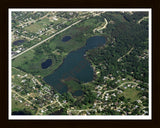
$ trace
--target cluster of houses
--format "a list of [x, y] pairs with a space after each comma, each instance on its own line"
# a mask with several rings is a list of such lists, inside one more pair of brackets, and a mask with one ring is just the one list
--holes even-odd
[[20, 47], [15, 51], [11, 51], [11, 55], [12, 57], [20, 53], [26, 49], [21, 47]]
[[[110, 110], [114, 110], [118, 112], [123, 112], [125, 116], [127, 114], [132, 114], [132, 111], [140, 107], [143, 109], [145, 107], [141, 104], [143, 104], [141, 99], [136, 100], [137, 104], [138, 105], [135, 105], [131, 110], [130, 108], [130, 112], [125, 112], [125, 110], [124, 110], [126, 107], [124, 102], [122, 101], [119, 102], [115, 101], [115, 104], [112, 100], [113, 97], [118, 97], [116, 96], [122, 93], [123, 93], [124, 89], [130, 88], [134, 88], [144, 91], [145, 89], [136, 84], [133, 84], [130, 83], [126, 84], [121, 87], [119, 87], [116, 89], [114, 90], [113, 88], [113, 91], [109, 92], [109, 89], [107, 93], [105, 93], [104, 97], [105, 98], [101, 100], [105, 100], [103, 102], [99, 103], [97, 102], [97, 100], [94, 104], [93, 108], [97, 108], [101, 107], [103, 109], [106, 107], [112, 109]], [[103, 98], [104, 89], [103, 85], [97, 85], [95, 88], [97, 94], [97, 98], [102, 96]], [[105, 80], [112, 79], [112, 80], [115, 79], [111, 74], [107, 77], [108, 76], [104, 76], [104, 78]], [[127, 78], [123, 78], [120, 80], [115, 81], [118, 83], [122, 81], [125, 81], [126, 79]], [[148, 112], [149, 111], [143, 110], [143, 114], [147, 114]], [[146, 96], [143, 96], [142, 99], [147, 99]], [[138, 80], [133, 80], [136, 82], [141, 82]], [[106, 102], [105, 103], [105, 104], [102, 103]], [[99, 104], [101, 105], [99, 106], [98, 104]]]

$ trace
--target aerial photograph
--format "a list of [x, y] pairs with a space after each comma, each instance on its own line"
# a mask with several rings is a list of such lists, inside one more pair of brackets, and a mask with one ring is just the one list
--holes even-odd
[[78, 116], [82, 117], [99, 116], [148, 116], [150, 112], [149, 103], [149, 46], [149, 11], [147, 10], [142, 11], [130, 10], [107, 11], [107, 10], [95, 10], [57, 9], [50, 10], [22, 9], [11, 9], [10, 12], [10, 43], [10, 61], [11, 65], [10, 70], [10, 106], [9, 111], [12, 117], [23, 115], [24, 116], [39, 116], [43, 117], [47, 116], [52, 117], [60, 116], [71, 117]]

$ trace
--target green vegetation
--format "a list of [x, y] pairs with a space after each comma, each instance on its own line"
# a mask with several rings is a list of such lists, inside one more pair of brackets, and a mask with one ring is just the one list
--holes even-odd
[[122, 94], [126, 99], [130, 99], [132, 101], [138, 100], [139, 98], [138, 93], [140, 92], [138, 91], [134, 88], [128, 88], [125, 90], [124, 91]]
[[[15, 91], [20, 92], [21, 95], [25, 95], [30, 92], [32, 92], [32, 88], [34, 84], [30, 77], [31, 76], [26, 75], [26, 73], [14, 68], [12, 68], [12, 82], [14, 83], [14, 87], [13, 87]], [[22, 85], [22, 88], [19, 86]]]
[[31, 105], [27, 105], [29, 104], [26, 102], [25, 103], [23, 99], [22, 99], [18, 101], [13, 98], [12, 101], [12, 114], [15, 115], [19, 115], [21, 112], [21, 116], [22, 114], [25, 115], [35, 115], [35, 114], [37, 110], [36, 108]]
[[[85, 114], [90, 115], [148, 115], [148, 67], [149, 69], [148, 60], [148, 18], [145, 18], [139, 23], [140, 20], [148, 16], [148, 12], [135, 12], [131, 13], [113, 12], [106, 12], [98, 16], [88, 16], [88, 18], [82, 18], [82, 21], [76, 25], [57, 35], [53, 38], [27, 52], [12, 60], [12, 111], [19, 112], [17, 111], [22, 111], [27, 114], [40, 115], [81, 115]], [[107, 42], [104, 46], [93, 49], [86, 52], [86, 57], [91, 64], [94, 70], [94, 77], [93, 81], [87, 83], [83, 83], [74, 79], [61, 81], [67, 85], [68, 92], [61, 95], [43, 81], [44, 77], [54, 72], [63, 62], [63, 61], [70, 52], [82, 47], [86, 44], [86, 40], [90, 37], [97, 35], [105, 36]], [[34, 33], [46, 27], [52, 27], [56, 30], [61, 30], [75, 21], [78, 21], [76, 17], [81, 14], [60, 12], [55, 14], [60, 20], [53, 22], [51, 18], [53, 15], [49, 13], [47, 17], [23, 28], [30, 33]], [[42, 35], [40, 40], [36, 39], [28, 43], [24, 43], [25, 49], [48, 37], [49, 35], [45, 34]], [[41, 63], [45, 62], [48, 58], [52, 60], [52, 65], [46, 69], [41, 69]], [[104, 24], [104, 18], [108, 21], [107, 27], [99, 31], [92, 32], [94, 29], [100, 27]], [[72, 94], [79, 90], [83, 90], [83, 95], [79, 96], [73, 96]], [[71, 36], [72, 39], [67, 42], [63, 42], [62, 39], [65, 36]], [[14, 28], [17, 29], [18, 23], [14, 18]], [[47, 13], [40, 13], [41, 16], [37, 16], [37, 18], [47, 15]], [[67, 17], [66, 23], [61, 24], [61, 22]], [[31, 17], [30, 13], [26, 13], [26, 17]], [[22, 32], [22, 28], [18, 28], [19, 32], [18, 34]], [[19, 48], [19, 46], [15, 46], [14, 49]], [[19, 12], [17, 17], [19, 20]], [[25, 19], [23, 21], [25, 24]]]
[[81, 89], [81, 84], [76, 81], [72, 80], [68, 80], [70, 81], [65, 81], [66, 86], [67, 84], [68, 90], [69, 92], [74, 93], [76, 91]]
[[[14, 59], [12, 63], [13, 66], [26, 72], [36, 75], [46, 76], [51, 73], [62, 64], [64, 58], [65, 58], [68, 53], [81, 47], [85, 45], [86, 41], [92, 34], [93, 37], [93, 28], [97, 27], [96, 22], [101, 22], [97, 20], [99, 19], [97, 18], [90, 18], [92, 19], [85, 20], [69, 29], [64, 33], [62, 33], [56, 36], [52, 39], [37, 47], [31, 50], [31, 52], [27, 52], [19, 57]], [[45, 70], [41, 68], [41, 63], [48, 59], [52, 59], [52, 64], [49, 68], [45, 69]], [[62, 42], [62, 38], [67, 35], [69, 35], [73, 38], [70, 41], [66, 42]], [[57, 52], [61, 54], [55, 54], [55, 51], [59, 51]], [[89, 24], [92, 23], [93, 23], [93, 25]]]
[[[120, 20], [116, 21], [119, 23], [115, 24], [112, 24], [108, 25], [107, 29], [103, 30], [112, 35], [112, 40], [108, 43], [107, 47], [102, 48], [98, 48], [87, 52], [87, 56], [90, 61], [90, 62], [94, 64], [96, 69], [100, 71], [100, 77], [98, 77], [96, 81], [99, 83], [104, 83], [104, 79], [103, 81], [104, 76], [109, 76], [107, 75], [112, 74], [112, 77], [117, 78], [120, 76], [122, 77], [120, 78], [124, 78], [129, 75], [138, 80], [140, 80], [144, 82], [148, 82], [148, 60], [147, 53], [145, 53], [145, 59], [142, 59], [138, 60], [138, 57], [144, 56], [144, 50], [148, 49], [148, 45], [146, 45], [146, 42], [148, 42], [148, 27], [145, 22], [145, 24], [137, 24], [137, 23], [133, 21], [127, 22], [123, 22]], [[128, 52], [131, 48], [134, 48], [131, 53], [123, 58], [122, 61], [118, 62], [117, 60]], [[116, 79], [112, 82], [115, 89], [115, 83]], [[135, 17], [134, 20], [140, 20]], [[111, 16], [106, 13], [106, 14], [108, 17]], [[142, 14], [141, 12], [141, 16], [143, 16]], [[105, 70], [102, 69], [107, 69]]]
[[45, 18], [46, 19], [42, 19], [42, 20], [30, 25], [30, 26], [25, 27], [25, 30], [29, 32], [34, 33], [41, 31], [43, 31], [41, 30], [45, 27], [47, 27], [43, 25], [48, 25], [49, 23], [49, 19]]

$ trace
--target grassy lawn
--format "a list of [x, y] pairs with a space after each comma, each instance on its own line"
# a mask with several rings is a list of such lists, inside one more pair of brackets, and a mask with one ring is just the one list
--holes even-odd
[[24, 111], [24, 108], [27, 112], [28, 110], [33, 116], [35, 114], [37, 110], [36, 109], [32, 109], [31, 110], [32, 106], [25, 106], [25, 102], [23, 102], [21, 103], [13, 98], [12, 99], [12, 112], [17, 111]]
[[31, 51], [27, 52], [20, 56], [16, 58], [12, 61], [12, 65], [15, 67], [17, 67], [21, 65], [22, 67], [22, 65], [25, 66], [25, 64], [28, 64], [28, 60], [29, 60], [33, 59], [34, 51], [35, 50], [29, 50]]
[[[17, 69], [13, 68], [12, 69], [12, 83], [19, 86], [23, 86], [24, 85], [20, 82], [24, 79], [28, 80], [27, 79], [31, 77], [29, 76], [23, 78], [22, 76], [26, 75], [26, 73]], [[30, 81], [27, 86], [32, 85], [34, 84], [32, 83], [34, 82]], [[19, 75], [21, 76], [18, 76]], [[21, 77], [22, 77], [22, 78], [21, 79]]]
[[21, 75], [25, 75], [25, 72], [18, 70], [13, 67], [12, 68], [12, 75], [16, 76], [17, 74]]
[[45, 27], [51, 23], [48, 18], [45, 18], [40, 21], [35, 22], [35, 23], [28, 26], [24, 28], [26, 31], [33, 33], [35, 33], [43, 29], [43, 28], [47, 28]]
[[31, 25], [26, 27], [25, 30], [32, 33], [36, 33], [37, 32], [43, 28], [43, 26], [41, 26], [38, 24], [31, 24]]
[[12, 83], [15, 84], [19, 84], [20, 83], [22, 79], [17, 76], [18, 74], [22, 76], [22, 75], [26, 75], [25, 74], [13, 68], [12, 69]]
[[23, 110], [25, 107], [23, 103], [21, 103], [13, 98], [12, 99], [12, 111], [16, 111]]
[[138, 93], [139, 93], [138, 89], [137, 91], [136, 88], [127, 88], [127, 90], [126, 88], [122, 94], [126, 99], [130, 98], [132, 100], [130, 101], [134, 101], [138, 99], [139, 99]]

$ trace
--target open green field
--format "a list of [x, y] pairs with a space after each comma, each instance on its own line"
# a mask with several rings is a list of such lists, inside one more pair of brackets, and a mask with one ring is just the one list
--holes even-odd
[[127, 90], [126, 88], [122, 94], [126, 99], [131, 99], [131, 101], [134, 101], [139, 99], [138, 93], [141, 92], [135, 89], [137, 88], [127, 88]]
[[[31, 33], [36, 33], [46, 28], [48, 27], [46, 26], [54, 26], [55, 29], [56, 27], [56, 25], [60, 25], [61, 24], [65, 21], [67, 20], [63, 18], [59, 18], [58, 20], [50, 20], [53, 18], [49, 17], [47, 17], [39, 21], [37, 21], [34, 23], [30, 25], [25, 27], [24, 30], [25, 30]], [[64, 24], [69, 25], [71, 24], [71, 22], [67, 22]]]
[[24, 105], [26, 104], [24, 101], [21, 103], [13, 98], [12, 99], [12, 112], [17, 111], [17, 112], [21, 111], [25, 112], [24, 111], [30, 112], [33, 116], [36, 112], [38, 110], [34, 108], [33, 110], [33, 106], [28, 106]]
[[43, 29], [43, 28], [47, 28], [45, 27], [51, 23], [48, 18], [45, 18], [41, 20], [36, 22], [35, 23], [28, 26], [24, 28], [26, 31], [33, 33], [35, 33]]
[[21, 81], [22, 79], [16, 75], [21, 75], [21, 76], [25, 75], [25, 74], [19, 71], [14, 68], [12, 68], [12, 81], [13, 83], [18, 85]]
[[[63, 60], [69, 52], [73, 51], [85, 45], [86, 41], [89, 37], [94, 36], [93, 29], [97, 27], [98, 25], [95, 23], [100, 22], [102, 23], [104, 21], [101, 19], [95, 18], [91, 18], [87, 20], [85, 20], [74, 26], [62, 33], [56, 36], [52, 39], [31, 50], [20, 56], [16, 58], [12, 61], [12, 66], [13, 66], [24, 71], [28, 73], [32, 73], [34, 75], [41, 75], [42, 77], [46, 76], [51, 73], [63, 63]], [[42, 69], [41, 67], [41, 63], [42, 63], [48, 59], [51, 59], [52, 61], [52, 65], [46, 69]], [[67, 35], [71, 36], [72, 39], [66, 42], [62, 42], [62, 38], [65, 36], [69, 36]]]

